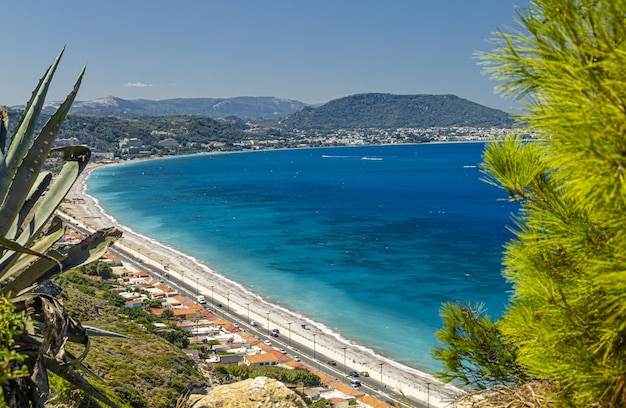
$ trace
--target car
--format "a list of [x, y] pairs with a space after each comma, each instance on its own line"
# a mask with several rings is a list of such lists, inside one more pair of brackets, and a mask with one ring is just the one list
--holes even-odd
[[327, 364], [329, 364], [331, 366], [336, 366], [336, 362], [331, 360], [332, 361], [328, 361]]
[[270, 340], [264, 340], [264, 343], [269, 346], [273, 345], [272, 344]]
[[351, 371], [349, 374], [350, 376], [355, 377], [359, 377], [359, 373], [355, 371]]
[[271, 336], [275, 337], [279, 337], [279, 334], [275, 332], [271, 334], [273, 335]]
[[240, 327], [238, 323], [235, 322], [234, 324], [233, 322], [233, 326], [234, 326], [238, 328]]
[[361, 385], [360, 381], [356, 380], [355, 380], [351, 382], [352, 387], [356, 389], [357, 388], [361, 386]]
[[295, 355], [294, 357], [293, 355], [293, 360], [297, 361], [295, 362], [300, 362], [301, 360], [299, 356]]
[[217, 307], [221, 307], [220, 308], [224, 306], [220, 303], [217, 303]]
[[257, 326], [257, 322], [256, 321], [252, 321], [250, 322], [251, 326]]
[[276, 333], [276, 334], [280, 333], [279, 329], [276, 328], [272, 330], [272, 333]]
[[362, 371], [361, 373], [360, 371], [360, 375], [363, 377], [368, 377], [370, 376], [368, 371]]
[[284, 354], [286, 354], [286, 350], [283, 348], [282, 348], [278, 350], [280, 351], [280, 352]]

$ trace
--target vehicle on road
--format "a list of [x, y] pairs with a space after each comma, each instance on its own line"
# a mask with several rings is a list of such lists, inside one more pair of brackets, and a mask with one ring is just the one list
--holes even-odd
[[370, 373], [366, 371], [362, 371], [361, 373], [360, 371], [360, 375], [363, 377], [367, 377], [371, 376], [368, 374]]
[[270, 340], [264, 340], [264, 343], [269, 346], [273, 345], [272, 344]]
[[250, 322], [251, 326], [257, 326], [257, 325], [256, 321], [252, 321]]
[[359, 373], [355, 371], [351, 371], [349, 374], [350, 376], [355, 377], [359, 377]]
[[286, 354], [286, 350], [283, 348], [282, 348], [278, 350], [280, 351], [280, 352], [284, 354]]
[[272, 333], [280, 333], [279, 329], [275, 328], [272, 330]]
[[300, 357], [296, 355], [296, 356], [293, 357], [293, 358], [296, 362], [300, 362], [301, 361]]
[[357, 388], [361, 386], [361, 385], [360, 381], [356, 380], [353, 380], [351, 383], [351, 384], [353, 388]]
[[332, 361], [328, 361], [327, 364], [331, 366], [336, 366], [336, 362], [331, 360]]
[[198, 297], [197, 295], [197, 302], [200, 304], [205, 304], [206, 302], [205, 297], [203, 295], [199, 295]]

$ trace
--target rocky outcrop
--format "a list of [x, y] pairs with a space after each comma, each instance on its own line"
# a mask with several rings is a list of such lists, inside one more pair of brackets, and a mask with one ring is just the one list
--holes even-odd
[[205, 396], [195, 401], [189, 401], [189, 408], [260, 408], [264, 407], [281, 408], [306, 408], [306, 404], [297, 394], [290, 390], [282, 383], [276, 380], [265, 377], [257, 377], [255, 378], [246, 380], [231, 384], [218, 386], [214, 388]]

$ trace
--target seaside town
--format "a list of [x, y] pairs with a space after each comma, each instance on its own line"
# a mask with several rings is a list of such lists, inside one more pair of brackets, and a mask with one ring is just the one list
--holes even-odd
[[[380, 128], [358, 129], [340, 129], [329, 131], [296, 130], [271, 137], [260, 137], [258, 128], [249, 122], [250, 129], [245, 132], [248, 136], [245, 140], [221, 141], [210, 141], [198, 144], [190, 143], [182, 144], [171, 132], [153, 131], [152, 135], [157, 137], [158, 141], [153, 145], [147, 144], [139, 138], [130, 136], [119, 140], [117, 152], [106, 152], [93, 149], [92, 153], [95, 158], [102, 161], [112, 160], [116, 158], [137, 158], [184, 153], [219, 152], [295, 148], [383, 145], [425, 143], [466, 142], [482, 142], [501, 139], [513, 129], [496, 127], [480, 128], [470, 126], [384, 129]], [[60, 146], [80, 145], [84, 142], [77, 138], [61, 138], [56, 140], [55, 145]], [[524, 138], [533, 138], [532, 134], [525, 134]]]
[[[125, 307], [142, 309], [156, 316], [168, 315], [185, 332], [190, 345], [186, 350], [198, 361], [214, 364], [256, 366], [276, 366], [291, 369], [304, 369], [319, 377], [319, 386], [298, 386], [297, 390], [312, 401], [325, 400], [333, 407], [359, 406], [364, 407], [451, 407], [463, 392], [455, 387], [446, 386], [431, 376], [387, 360], [350, 342], [344, 343], [324, 332], [311, 321], [265, 301], [234, 282], [214, 273], [172, 249], [146, 239], [107, 217], [91, 196], [82, 194], [86, 177], [81, 177], [73, 187], [64, 203], [59, 208], [60, 214], [70, 228], [64, 242], [75, 242], [90, 231], [114, 225], [124, 231], [123, 238], [110, 248], [101, 260], [110, 265], [117, 280], [116, 290], [124, 299]], [[199, 352], [198, 347], [207, 352]], [[165, 325], [160, 329], [168, 330]]]
[[[410, 393], [397, 393], [387, 389], [381, 371], [380, 380], [375, 378], [378, 373], [349, 368], [345, 360], [346, 347], [343, 348], [344, 361], [327, 360], [320, 343], [316, 351], [314, 339], [313, 349], [299, 342], [289, 322], [286, 332], [283, 323], [271, 321], [267, 312], [267, 322], [253, 320], [257, 314], [250, 315], [250, 303], [247, 303], [247, 317], [236, 311], [234, 297], [232, 302], [228, 293], [226, 305], [211, 285], [211, 295], [205, 295], [207, 287], [203, 285], [201, 291], [198, 278], [188, 276], [185, 282], [185, 272], [176, 270], [162, 260], [155, 262], [146, 250], [142, 251], [139, 246], [128, 243], [114, 245], [100, 260], [110, 266], [117, 283], [113, 289], [124, 299], [124, 307], [132, 309], [142, 309], [158, 317], [166, 316], [176, 322], [176, 326], [186, 333], [189, 344], [204, 347], [184, 348], [190, 357], [207, 363], [229, 365], [264, 366], [278, 366], [289, 369], [305, 369], [319, 378], [319, 386], [294, 385], [300, 393], [314, 401], [327, 400], [330, 407], [350, 407], [375, 408], [402, 406], [444, 407], [449, 405], [455, 393], [442, 394], [441, 390], [437, 390], [435, 382], [427, 384], [426, 389], [419, 391], [424, 393], [425, 401], [415, 400]], [[58, 243], [65, 244], [80, 242], [89, 227], [74, 217], [77, 207], [85, 207], [85, 198], [75, 197], [60, 207], [61, 215], [71, 227]], [[172, 330], [167, 324], [154, 323], [158, 330]], [[301, 329], [312, 330], [302, 323]]]

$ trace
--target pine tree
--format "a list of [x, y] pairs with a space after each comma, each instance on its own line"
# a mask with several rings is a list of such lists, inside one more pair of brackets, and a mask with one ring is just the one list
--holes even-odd
[[495, 51], [482, 55], [488, 71], [501, 82], [500, 91], [521, 101], [525, 112], [518, 120], [541, 137], [541, 141], [524, 143], [521, 138], [512, 138], [503, 143], [489, 145], [485, 153], [483, 168], [487, 181], [506, 190], [511, 198], [521, 204], [521, 211], [516, 223], [516, 238], [505, 247], [504, 276], [515, 285], [510, 306], [495, 324], [504, 340], [514, 350], [516, 361], [530, 377], [553, 383], [562, 406], [626, 407], [626, 52], [626, 0], [536, 0], [517, 14], [523, 30], [497, 34]]

